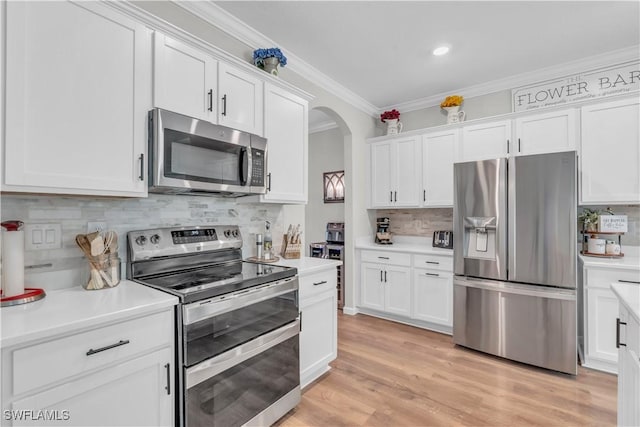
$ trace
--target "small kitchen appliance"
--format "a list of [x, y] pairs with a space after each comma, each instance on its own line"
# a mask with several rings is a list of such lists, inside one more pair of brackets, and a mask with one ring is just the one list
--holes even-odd
[[270, 425], [299, 403], [300, 397], [299, 335], [301, 327], [299, 311], [297, 269], [242, 261], [242, 239], [238, 226], [220, 226], [216, 225], [167, 228], [133, 231], [127, 234], [128, 252], [127, 277], [137, 282], [177, 296], [181, 303], [176, 307], [177, 373], [177, 425], [183, 427], [210, 426]]
[[[344, 261], [344, 234], [345, 226], [344, 222], [328, 222], [326, 228], [326, 242], [319, 242], [310, 244], [310, 257], [325, 258]], [[337, 290], [338, 308], [343, 308], [344, 304], [344, 277], [345, 279], [344, 263], [337, 267]]]
[[549, 154], [531, 155], [472, 162], [456, 163], [454, 167], [454, 308], [453, 341], [460, 345], [521, 362], [575, 375], [577, 371], [577, 275], [576, 271], [577, 229], [576, 152], [570, 151]]
[[387, 245], [392, 244], [391, 239], [391, 233], [389, 232], [390, 222], [389, 217], [379, 217], [376, 222], [377, 227], [375, 239], [375, 243]]
[[435, 231], [433, 234], [433, 238], [432, 247], [448, 249], [453, 249], [453, 231]]
[[[267, 190], [267, 144], [265, 138], [157, 108], [150, 111], [148, 116], [149, 142], [149, 192], [179, 194], [220, 193], [234, 197], [253, 194], [265, 194]], [[140, 162], [144, 171], [144, 159], [141, 155]], [[140, 179], [145, 176], [141, 172]]]

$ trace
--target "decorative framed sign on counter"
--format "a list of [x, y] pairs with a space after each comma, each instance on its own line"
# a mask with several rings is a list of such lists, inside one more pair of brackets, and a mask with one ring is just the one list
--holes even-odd
[[332, 172], [327, 172], [323, 174], [324, 196], [324, 203], [344, 203], [344, 171], [334, 171]]

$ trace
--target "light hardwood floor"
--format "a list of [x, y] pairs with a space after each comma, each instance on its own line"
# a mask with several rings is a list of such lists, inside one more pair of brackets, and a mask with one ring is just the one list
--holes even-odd
[[547, 371], [454, 346], [452, 337], [363, 315], [350, 316], [339, 314], [338, 359], [332, 363], [333, 369], [304, 390], [301, 403], [277, 424], [281, 426], [439, 426], [461, 425], [482, 426], [523, 426], [528, 425], [561, 426], [616, 425], [617, 377], [580, 367], [577, 377]]

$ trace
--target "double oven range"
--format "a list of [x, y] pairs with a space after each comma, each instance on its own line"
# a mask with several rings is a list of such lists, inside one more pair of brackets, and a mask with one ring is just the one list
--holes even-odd
[[176, 309], [176, 425], [189, 427], [203, 426], [270, 425], [300, 402], [299, 353], [300, 319], [298, 301], [297, 269], [242, 261], [242, 240], [238, 226], [194, 226], [133, 231], [127, 234], [128, 257], [126, 277], [139, 283], [176, 295], [181, 300]]

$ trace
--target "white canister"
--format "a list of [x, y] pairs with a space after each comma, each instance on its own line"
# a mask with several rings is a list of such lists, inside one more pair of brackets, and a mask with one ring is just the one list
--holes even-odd
[[616, 244], [615, 241], [607, 240], [606, 243], [605, 250], [606, 254], [611, 255], [615, 254], [615, 248]]
[[606, 240], [604, 239], [594, 238], [590, 238], [588, 241], [588, 252], [594, 254], [605, 254], [606, 248]]
[[24, 294], [24, 231], [20, 230], [23, 224], [21, 221], [7, 221], [2, 223], [2, 294], [3, 298]]

